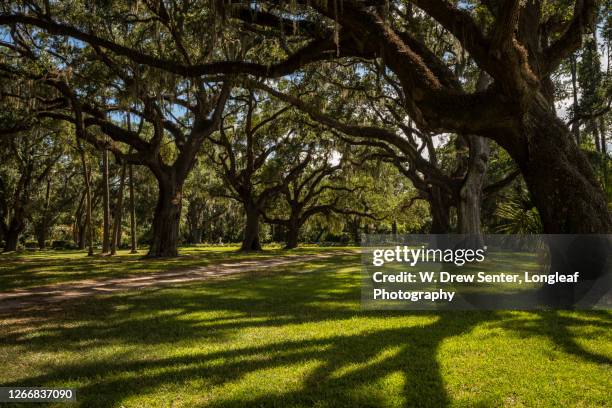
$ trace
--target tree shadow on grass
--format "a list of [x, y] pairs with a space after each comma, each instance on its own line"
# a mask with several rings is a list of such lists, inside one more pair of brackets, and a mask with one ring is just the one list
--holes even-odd
[[578, 343], [574, 330], [589, 330], [588, 337], [599, 337], [612, 329], [612, 315], [605, 311], [591, 310], [588, 317], [576, 315], [569, 315], [567, 311], [541, 311], [532, 313], [537, 319], [521, 317], [501, 320], [500, 325], [505, 328], [513, 330], [524, 336], [539, 336], [546, 337], [566, 353], [577, 357], [584, 361], [600, 364], [612, 365], [612, 359], [605, 355], [587, 349]]
[[[125, 293], [65, 306], [59, 315], [43, 320], [33, 337], [26, 331], [15, 330], [4, 336], [4, 343], [31, 352], [78, 351], [83, 348], [116, 347], [117, 353], [50, 365], [44, 372], [21, 381], [1, 384], [5, 386], [38, 386], [68, 384], [79, 381], [87, 385], [78, 388], [78, 405], [83, 406], [118, 406], [130, 397], [153, 393], [164, 387], [199, 382], [198, 387], [187, 392], [201, 395], [201, 400], [189, 405], [225, 407], [242, 406], [380, 406], [389, 405], [446, 407], [450, 402], [437, 359], [438, 349], [445, 339], [464, 334], [484, 321], [496, 321], [498, 314], [491, 312], [376, 312], [359, 310], [359, 277], [355, 270], [354, 257], [338, 257], [323, 261], [286, 267], [283, 273], [254, 274], [231, 280], [205, 282], [180, 288]], [[260, 384], [267, 385], [270, 370], [291, 369], [308, 366], [296, 385], [290, 383], [273, 392], [229, 393], [211, 396], [215, 389], [237, 383], [250, 376], [259, 376]], [[232, 343], [245, 331], [256, 333], [252, 343]], [[402, 381], [396, 381], [393, 396], [385, 384], [390, 376], [399, 375]], [[25, 312], [25, 317], [44, 318], [47, 310]], [[153, 355], [146, 350], [156, 350], [162, 346], [168, 347], [165, 354]], [[193, 345], [214, 346], [204, 353]], [[269, 339], [276, 333], [282, 336], [291, 330], [292, 336]], [[182, 346], [190, 351], [176, 353]], [[546, 332], [558, 338], [558, 331]]]
[[[270, 249], [261, 252], [237, 254], [233, 251], [210, 251], [194, 252], [189, 250], [177, 257], [167, 258], [145, 258], [133, 255], [123, 251], [115, 256], [110, 257], [106, 255], [97, 254], [92, 257], [86, 257], [82, 251], [43, 251], [39, 253], [34, 253], [37, 257], [27, 258], [28, 253], [0, 254], [0, 291], [6, 291], [59, 283], [67, 283], [84, 279], [99, 279], [125, 277], [140, 274], [188, 269], [222, 263], [232, 264], [247, 261], [265, 260], [289, 255], [279, 249]], [[316, 249], [300, 249], [297, 255], [314, 255], [319, 254]]]

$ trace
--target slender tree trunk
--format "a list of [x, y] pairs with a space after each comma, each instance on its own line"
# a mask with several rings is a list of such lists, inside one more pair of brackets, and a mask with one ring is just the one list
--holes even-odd
[[260, 225], [259, 221], [260, 215], [258, 210], [252, 202], [245, 205], [246, 224], [245, 222], [242, 246], [241, 247], [241, 251], [258, 251], [262, 249], [259, 237], [259, 233]]
[[79, 147], [81, 161], [83, 172], [85, 187], [85, 196], [86, 214], [86, 218], [85, 227], [87, 231], [89, 236], [88, 243], [88, 256], [93, 256], [94, 253], [93, 248], [94, 235], [92, 221], [92, 206], [91, 183], [90, 184], [91, 177], [91, 173], [89, 167], [88, 169], [85, 152], [80, 145]]
[[44, 208], [42, 212], [40, 221], [37, 230], [37, 238], [39, 249], [44, 250], [46, 247], [47, 234], [49, 228], [48, 223], [50, 200], [51, 180], [48, 176], [46, 182], [45, 203]]
[[87, 242], [86, 235], [87, 229], [86, 224], [80, 224], [77, 230], [77, 240], [76, 244], [78, 249], [81, 250], [85, 249], [86, 245], [86, 240]]
[[129, 168], [129, 176], [130, 182], [129, 186], [130, 214], [130, 229], [131, 249], [131, 253], [135, 254], [137, 251], [136, 223], [135, 205], [134, 184], [133, 167], [130, 163]]
[[314, 242], [320, 242], [320, 240], [323, 235], [325, 231], [326, 230], [322, 227], [321, 227], [315, 238]]
[[[573, 116], [576, 117], [579, 115], [578, 88], [577, 85], [577, 70], [576, 57], [574, 53], [570, 58], [570, 67], [572, 84], [573, 106]], [[577, 144], [580, 145], [581, 141], [580, 136], [580, 128], [578, 120], [574, 120], [571, 125], [571, 131]]]
[[47, 229], [45, 226], [41, 226], [38, 228], [37, 235], [37, 239], [38, 245], [40, 250], [44, 250], [46, 248], [47, 234]]
[[183, 184], [181, 181], [177, 181], [175, 177], [166, 175], [158, 177], [158, 187], [159, 185], [158, 199], [154, 215], [153, 224], [153, 236], [150, 249], [147, 257], [174, 257], [178, 255], [178, 243], [180, 220], [182, 205], [182, 190]]
[[111, 255], [115, 255], [117, 248], [120, 243], [120, 238], [122, 218], [123, 206], [123, 193], [125, 181], [126, 171], [126, 163], [125, 160], [122, 164], [119, 188], [116, 205], [114, 217], [114, 222], [112, 234], [111, 245]]
[[72, 232], [74, 244], [78, 249], [84, 249], [85, 247], [84, 234], [82, 233], [85, 229], [83, 221], [83, 216], [85, 197], [85, 192], [83, 191], [79, 200], [74, 216], [74, 220], [72, 228]]
[[200, 244], [202, 241], [202, 228], [196, 228], [193, 230], [192, 243], [195, 244]]
[[[188, 244], [193, 245], [200, 244], [202, 240], [203, 231], [206, 227], [204, 222], [200, 223], [198, 217], [194, 214], [190, 208], [189, 214], [187, 216], [188, 220], [187, 225], [188, 229], [187, 242]], [[191, 215], [192, 219], [189, 219]]]
[[602, 152], [601, 149], [602, 146], [598, 124], [596, 119], [590, 120], [593, 133], [595, 146], [597, 152], [600, 153]]
[[606, 130], [605, 120], [603, 116], [599, 116], [599, 120], [601, 139], [602, 166], [603, 168], [603, 181], [604, 189], [608, 190], [607, 189], [608, 183], [608, 160], [607, 143], [607, 139], [606, 135], [607, 129]]
[[535, 104], [525, 117], [523, 129], [524, 143], [505, 146], [520, 167], [540, 215], [545, 232], [551, 234], [560, 233], [612, 233], [612, 221], [603, 191], [588, 160], [576, 144], [566, 126], [543, 103]]
[[459, 193], [459, 200], [457, 208], [458, 220], [458, 232], [461, 234], [469, 234], [472, 240], [471, 245], [477, 247], [482, 246], [483, 242], [481, 223], [481, 213], [482, 193], [490, 152], [489, 141], [482, 137], [470, 135], [467, 138], [469, 146], [469, 158], [467, 172]]
[[76, 219], [72, 224], [71, 227], [72, 237], [74, 245], [78, 248], [79, 246], [79, 241], [78, 237], [79, 229]]
[[103, 181], [103, 234], [102, 253], [106, 254], [110, 252], [110, 203], [109, 180], [109, 167], [108, 152], [105, 148], [103, 151], [103, 165], [102, 169]]
[[195, 202], [191, 202], [188, 208], [186, 216], [186, 225], [188, 229], [187, 239], [187, 243], [191, 245], [199, 244], [202, 238], [202, 229], [204, 223], [200, 221], [200, 217], [203, 211]]

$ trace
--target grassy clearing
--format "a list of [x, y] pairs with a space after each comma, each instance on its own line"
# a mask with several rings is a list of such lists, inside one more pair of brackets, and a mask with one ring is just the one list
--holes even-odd
[[[0, 253], [0, 291], [87, 279], [122, 277], [133, 274], [158, 272], [207, 265], [212, 263], [227, 262], [235, 262], [249, 259], [265, 259], [288, 255], [311, 255], [331, 250], [315, 246], [299, 248], [289, 251], [283, 250], [278, 247], [270, 247], [259, 253], [238, 253], [239, 246], [193, 246], [181, 248], [179, 257], [163, 259], [144, 259], [147, 250], [142, 250], [137, 254], [130, 254], [128, 250], [120, 250], [116, 256], [110, 257], [97, 254], [92, 257], [88, 257], [86, 251], [60, 250], [28, 251], [4, 254]], [[333, 248], [335, 251], [347, 248]]]
[[0, 325], [1, 386], [76, 386], [79, 407], [219, 407], [254, 406], [303, 407], [521, 406], [596, 407], [609, 405], [609, 387], [612, 382], [612, 312], [460, 312], [432, 313], [360, 311], [359, 302], [359, 256], [338, 256], [332, 259], [293, 265], [282, 270], [267, 270], [237, 279], [215, 280], [181, 287], [113, 295], [86, 302], [63, 305], [64, 309], [23, 312], [18, 316], [3, 316]]

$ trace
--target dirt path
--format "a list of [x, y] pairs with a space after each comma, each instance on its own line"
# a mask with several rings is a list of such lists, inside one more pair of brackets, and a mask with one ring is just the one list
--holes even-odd
[[136, 290], [173, 285], [231, 276], [255, 271], [264, 268], [269, 269], [302, 262], [306, 262], [328, 258], [341, 255], [355, 255], [359, 252], [343, 250], [314, 255], [304, 255], [282, 256], [270, 259], [231, 262], [227, 262], [186, 269], [145, 274], [132, 275], [118, 278], [81, 280], [75, 282], [61, 283], [22, 289], [0, 292], [0, 311], [4, 312], [84, 297], [129, 290]]

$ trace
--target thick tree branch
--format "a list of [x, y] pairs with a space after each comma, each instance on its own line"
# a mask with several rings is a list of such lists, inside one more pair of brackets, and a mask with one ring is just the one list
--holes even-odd
[[582, 37], [586, 30], [593, 26], [597, 4], [597, 0], [576, 0], [572, 19], [565, 32], [544, 51], [544, 59], [545, 65], [543, 72], [547, 74], [551, 73], [561, 62], [582, 45]]

